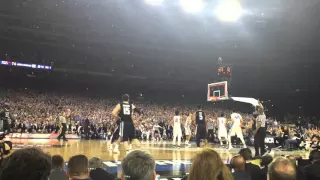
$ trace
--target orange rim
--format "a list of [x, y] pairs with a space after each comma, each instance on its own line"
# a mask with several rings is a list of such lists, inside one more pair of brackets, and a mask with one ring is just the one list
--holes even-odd
[[209, 99], [214, 102], [218, 100], [218, 97], [216, 96], [214, 96]]

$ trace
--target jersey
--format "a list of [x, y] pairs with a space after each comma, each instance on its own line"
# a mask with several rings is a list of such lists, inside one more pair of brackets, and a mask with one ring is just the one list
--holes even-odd
[[205, 116], [204, 112], [200, 111], [197, 111], [196, 114], [196, 124], [199, 125], [200, 124], [205, 125]]
[[261, 125], [261, 127], [265, 128], [266, 126], [266, 118], [265, 114], [261, 114], [263, 115], [259, 115], [256, 119], [256, 124], [255, 125], [257, 126], [259, 122]]
[[0, 113], [0, 132], [5, 132], [3, 131], [9, 130], [9, 121], [11, 118], [10, 112], [6, 109], [3, 109]]
[[133, 123], [132, 116], [132, 104], [130, 104], [126, 102], [122, 102], [121, 104], [120, 102], [120, 108], [119, 115], [118, 115], [121, 119], [121, 121], [128, 123]]
[[225, 128], [226, 126], [226, 118], [222, 117], [219, 117], [218, 119], [219, 125], [219, 129], [221, 127]]
[[0, 115], [0, 119], [2, 120], [9, 121], [11, 116], [10, 117], [10, 113], [7, 109], [3, 109], [5, 110], [1, 111]]
[[191, 122], [191, 117], [188, 116], [185, 123], [185, 127], [189, 127]]
[[233, 121], [233, 127], [236, 126], [240, 126], [241, 124], [241, 115], [237, 113], [233, 113], [231, 114], [231, 118]]
[[181, 117], [179, 116], [174, 116], [174, 128], [173, 126], [174, 129], [181, 128]]
[[67, 119], [63, 116], [59, 116], [59, 120], [61, 124], [62, 123], [66, 124], [67, 123]]

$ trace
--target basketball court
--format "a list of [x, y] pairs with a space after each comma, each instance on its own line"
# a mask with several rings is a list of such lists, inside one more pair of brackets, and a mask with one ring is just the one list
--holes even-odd
[[[69, 158], [75, 155], [81, 154], [85, 155], [89, 158], [96, 157], [100, 157], [104, 162], [104, 168], [109, 172], [114, 174], [119, 173], [121, 161], [126, 155], [123, 145], [120, 146], [120, 153], [113, 153], [109, 148], [108, 140], [81, 140], [77, 135], [67, 135], [68, 142], [56, 140], [57, 134], [46, 134], [34, 135], [15, 136], [14, 134], [10, 140], [13, 142], [13, 150], [29, 147], [38, 147], [51, 154], [52, 155], [61, 155], [67, 163]], [[172, 147], [172, 141], [163, 141], [159, 142], [147, 141], [142, 141], [139, 148], [133, 146], [133, 149], [141, 149], [150, 152], [156, 161], [156, 170], [158, 174], [171, 176], [180, 175], [188, 171], [192, 163], [192, 158], [201, 148], [197, 150], [195, 142], [191, 142], [193, 146], [187, 147], [183, 146], [179, 149]], [[228, 97], [228, 84], [227, 80], [222, 82], [208, 84], [208, 89], [207, 100], [213, 102], [227, 100], [232, 100], [251, 104], [254, 106], [258, 105], [259, 101], [253, 98], [237, 97]], [[238, 153], [242, 146], [235, 148], [229, 151], [226, 148], [211, 144], [206, 147], [214, 148], [220, 155], [223, 161], [228, 164], [231, 158]], [[271, 151], [270, 155], [274, 157], [285, 155], [301, 156], [303, 158], [308, 158], [310, 152], [306, 151], [278, 151]], [[251, 147], [253, 154], [255, 150]]]

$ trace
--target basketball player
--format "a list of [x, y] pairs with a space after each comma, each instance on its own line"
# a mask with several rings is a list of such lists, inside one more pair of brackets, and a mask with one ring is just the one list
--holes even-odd
[[114, 132], [113, 132], [111, 140], [109, 149], [112, 150], [113, 146], [114, 143], [115, 145], [113, 150], [116, 154], [119, 150], [117, 149], [119, 148], [120, 140], [120, 126], [121, 122], [120, 118], [119, 118], [116, 123], [116, 126]]
[[175, 144], [176, 144], [176, 138], [178, 138], [178, 145], [177, 147], [180, 148], [182, 135], [181, 125], [181, 121], [182, 119], [180, 115], [179, 116], [179, 111], [175, 111], [175, 115], [172, 121], [173, 127], [173, 146], [176, 147]]
[[59, 118], [60, 126], [59, 126], [61, 130], [61, 132], [59, 136], [57, 138], [60, 142], [60, 140], [62, 137], [64, 141], [69, 141], [66, 138], [65, 134], [67, 130], [67, 119], [69, 119], [71, 115], [71, 111], [70, 109], [66, 109], [66, 111], [62, 113], [61, 117], [60, 115]]
[[[223, 144], [222, 139], [223, 137], [226, 141], [228, 137], [226, 126], [227, 119], [225, 117], [224, 113], [222, 112], [220, 116], [219, 118], [218, 116], [218, 138], [222, 147]], [[228, 144], [228, 141], [227, 142]]]
[[185, 126], [185, 132], [186, 138], [185, 145], [190, 147], [192, 145], [189, 143], [191, 135], [191, 130], [190, 126], [192, 117], [192, 113], [189, 113], [189, 115], [186, 119], [184, 126]]
[[201, 139], [203, 139], [205, 140], [205, 144], [207, 144], [206, 127], [206, 123], [205, 114], [202, 110], [202, 106], [198, 104], [196, 113], [195, 113], [193, 118], [196, 124], [196, 140], [197, 148], [200, 148], [200, 143]]
[[124, 147], [127, 153], [129, 153], [129, 146], [128, 141], [134, 143], [138, 146], [140, 145], [139, 141], [136, 139], [135, 134], [135, 128], [132, 116], [133, 112], [137, 112], [140, 116], [141, 113], [140, 110], [133, 105], [130, 101], [130, 98], [128, 94], [124, 94], [122, 97], [122, 102], [118, 104], [117, 105], [114, 109], [112, 113], [113, 116], [118, 119], [119, 118], [121, 119], [120, 130], [120, 135], [122, 138], [123, 143], [124, 141]]
[[0, 110], [0, 132], [3, 132], [2, 138], [3, 137], [4, 139], [5, 135], [9, 134], [10, 129], [9, 124], [10, 120], [11, 122], [11, 124], [16, 122], [15, 121], [14, 118], [10, 112], [10, 109], [9, 104], [4, 103], [4, 104], [0, 105], [2, 106]]
[[236, 135], [241, 141], [244, 146], [245, 149], [246, 147], [246, 145], [244, 140], [241, 126], [242, 126], [243, 121], [241, 115], [238, 113], [237, 113], [234, 111], [231, 115], [232, 126], [230, 130], [228, 138], [229, 144], [229, 150], [233, 148], [232, 145], [231, 140], [231, 136], [232, 136]]
[[[266, 154], [265, 146], [266, 128], [266, 117], [264, 113], [264, 109], [261, 103], [259, 103], [258, 111], [258, 115], [256, 119], [256, 129], [254, 132], [254, 141], [255, 153], [255, 157], [259, 157], [260, 155], [262, 156], [265, 152]], [[260, 152], [259, 150], [260, 148]]]

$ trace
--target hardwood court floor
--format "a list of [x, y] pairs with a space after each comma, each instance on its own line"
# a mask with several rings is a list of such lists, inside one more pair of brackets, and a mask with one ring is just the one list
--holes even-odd
[[[106, 161], [121, 161], [125, 155], [122, 144], [120, 147], [120, 153], [114, 153], [109, 150], [109, 143], [104, 140], [70, 140], [67, 142], [59, 141], [55, 139], [11, 139], [14, 145], [14, 149], [18, 149], [33, 146], [37, 146], [41, 148], [52, 155], [58, 154], [63, 156], [66, 162], [72, 155], [83, 154], [89, 158], [94, 157], [99, 157]], [[192, 147], [186, 148], [183, 146], [179, 149], [173, 148], [170, 141], [164, 141], [160, 143], [155, 143], [151, 141], [142, 141], [140, 149], [145, 150], [150, 152], [156, 160], [191, 160], [194, 155], [198, 150], [193, 143]], [[224, 161], [227, 162], [239, 151], [239, 148], [235, 148], [229, 151], [224, 148], [220, 148], [219, 146], [208, 145], [218, 151]], [[271, 153], [274, 157], [279, 156], [283, 154], [288, 155], [301, 156], [304, 158], [308, 158], [310, 152], [306, 151], [272, 151]]]

